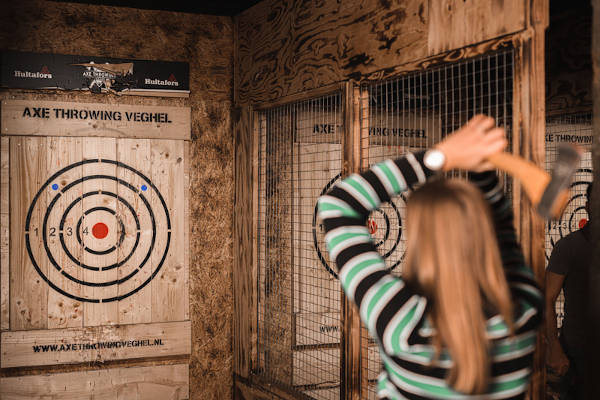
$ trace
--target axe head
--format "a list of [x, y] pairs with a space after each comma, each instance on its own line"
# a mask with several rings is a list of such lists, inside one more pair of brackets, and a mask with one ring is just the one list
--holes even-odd
[[569, 187], [573, 176], [579, 163], [580, 157], [580, 151], [577, 147], [566, 144], [560, 144], [558, 148], [558, 156], [553, 168], [550, 181], [547, 185], [537, 206], [537, 211], [541, 216], [551, 218], [559, 218], [562, 214], [569, 198]]

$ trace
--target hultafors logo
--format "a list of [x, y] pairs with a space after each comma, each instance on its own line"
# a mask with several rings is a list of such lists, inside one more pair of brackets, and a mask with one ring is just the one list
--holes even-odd
[[47, 66], [43, 66], [41, 70], [38, 72], [23, 71], [15, 70], [14, 72], [14, 76], [18, 78], [22, 78], [45, 79], [52, 79], [53, 77], [49, 70], [48, 70]]
[[146, 78], [144, 83], [147, 85], [151, 85], [170, 86], [178, 86], [179, 84], [174, 75], [172, 73], [167, 80], [155, 79]]

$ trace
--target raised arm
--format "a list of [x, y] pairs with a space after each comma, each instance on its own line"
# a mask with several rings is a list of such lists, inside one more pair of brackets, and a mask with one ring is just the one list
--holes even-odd
[[[405, 307], [404, 312], [423, 310], [424, 306], [422, 299], [408, 289], [400, 279], [388, 273], [384, 262], [374, 246], [366, 224], [369, 213], [385, 202], [417, 183], [423, 183], [435, 172], [425, 166], [423, 159], [426, 152], [417, 152], [395, 160], [387, 160], [374, 166], [364, 173], [351, 175], [333, 188], [318, 200], [318, 216], [323, 222], [326, 234], [325, 239], [331, 258], [335, 260], [338, 267], [341, 284], [347, 296], [358, 305], [361, 317], [373, 334], [383, 338], [383, 330], [393, 318], [395, 313]], [[506, 144], [503, 130], [495, 128], [493, 119], [477, 115], [467, 125], [449, 136], [435, 147], [446, 156], [441, 171], [455, 169], [475, 169], [486, 167], [485, 160], [487, 156], [503, 149]], [[391, 339], [390, 343], [400, 343]]]
[[[407, 302], [412, 309], [422, 302], [401, 280], [387, 271], [385, 264], [374, 245], [366, 225], [367, 216], [382, 203], [387, 201], [418, 183], [423, 183], [434, 173], [423, 164], [424, 151], [420, 151], [395, 160], [388, 160], [374, 166], [364, 173], [351, 175], [333, 188], [318, 200], [318, 216], [323, 222], [326, 234], [325, 239], [330, 257], [336, 261], [339, 271], [340, 282], [348, 298], [355, 302], [359, 308], [361, 317], [373, 336], [383, 337], [383, 328], [389, 324], [395, 313], [381, 312], [385, 309], [399, 311]], [[377, 332], [377, 324], [381, 329]], [[396, 350], [390, 346], [390, 351]]]

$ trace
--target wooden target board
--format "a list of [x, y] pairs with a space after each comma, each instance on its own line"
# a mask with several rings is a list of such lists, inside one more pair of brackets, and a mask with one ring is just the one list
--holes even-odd
[[2, 216], [2, 243], [1, 273], [2, 293], [2, 368], [190, 354], [191, 343], [188, 304], [188, 235], [185, 215], [187, 208], [187, 146], [184, 140], [95, 137], [2, 136]]
[[565, 236], [582, 228], [589, 221], [589, 216], [585, 207], [586, 199], [585, 194], [588, 186], [593, 180], [592, 150], [593, 136], [591, 121], [587, 123], [583, 122], [576, 123], [569, 121], [547, 124], [545, 137], [546, 149], [546, 156], [548, 168], [555, 162], [558, 152], [558, 146], [564, 143], [578, 145], [582, 150], [581, 159], [570, 184], [570, 190], [569, 199], [559, 219], [546, 222], [546, 258], [548, 261], [555, 244]]

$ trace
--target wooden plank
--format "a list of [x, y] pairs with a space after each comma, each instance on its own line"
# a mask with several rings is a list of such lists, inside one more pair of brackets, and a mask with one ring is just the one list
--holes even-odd
[[26, 221], [30, 205], [47, 177], [46, 170], [46, 138], [10, 138], [10, 202], [11, 206], [10, 225], [10, 330], [37, 329], [46, 329], [48, 320], [47, 311], [48, 286], [34, 267], [28, 253], [25, 242], [27, 233], [31, 238], [31, 254], [37, 261], [37, 266], [42, 274], [47, 274], [48, 264], [44, 249], [39, 240], [43, 233], [42, 221], [43, 217], [42, 211], [46, 211], [46, 191], [42, 191], [37, 199], [36, 206], [30, 217], [30, 230], [26, 232]]
[[469, 45], [469, 46], [430, 56], [420, 59], [411, 60], [366, 74], [361, 77], [361, 81], [379, 81], [387, 79], [395, 78], [410, 72], [419, 71], [441, 65], [458, 61], [462, 59], [471, 58], [480, 55], [504, 49], [511, 47], [513, 42], [518, 39], [523, 35], [522, 31], [514, 34], [488, 40], [480, 43]]
[[[118, 250], [117, 261], [134, 267], [140, 266], [146, 255], [151, 238], [151, 224], [145, 204], [140, 196], [142, 185], [148, 185], [142, 176], [124, 167], [117, 167], [116, 176], [136, 188], [138, 194], [124, 186], [118, 186], [117, 191], [119, 198], [124, 200], [118, 202], [116, 211], [126, 227], [124, 240]], [[140, 173], [148, 177], [152, 177], [151, 150], [150, 140], [144, 139], [118, 139], [116, 143], [117, 149], [117, 161], [135, 169]], [[152, 290], [148, 287], [139, 291], [133, 296], [126, 297], [118, 302], [119, 323], [147, 323], [152, 322]], [[153, 269], [149, 260], [134, 276], [118, 289], [118, 294], [123, 295], [140, 286], [151, 277]], [[140, 223], [141, 230], [137, 228], [136, 215]], [[139, 246], [131, 253], [135, 246], [137, 240]], [[133, 214], [129, 206], [134, 209], [137, 215]], [[119, 278], [123, 277], [126, 273], [120, 273]], [[128, 267], [125, 271], [131, 271]]]
[[252, 224], [251, 228], [252, 242], [252, 265], [250, 277], [251, 289], [250, 293], [250, 298], [252, 302], [247, 305], [251, 308], [251, 314], [249, 315], [250, 343], [250, 349], [249, 360], [250, 366], [258, 367], [258, 329], [257, 304], [259, 296], [258, 278], [259, 264], [258, 262], [259, 256], [259, 166], [260, 162], [259, 157], [259, 147], [261, 146], [259, 138], [260, 132], [260, 120], [257, 112], [251, 112], [250, 126], [252, 130], [252, 142], [251, 146], [252, 150], [251, 161], [253, 173], [252, 178]]
[[335, 83], [302, 91], [302, 92], [295, 93], [277, 98], [269, 101], [264, 101], [253, 105], [253, 110], [258, 111], [267, 110], [284, 105], [287, 105], [330, 95], [345, 89], [345, 82], [341, 83]]
[[[87, 299], [93, 299], [98, 302], [84, 302], [84, 327], [117, 324], [119, 320], [118, 301], [106, 301], [119, 295], [119, 285], [115, 283], [123, 272], [121, 268], [112, 268], [117, 262], [117, 252], [113, 251], [105, 254], [95, 253], [107, 251], [118, 242], [120, 229], [117, 216], [113, 214], [117, 208], [117, 198], [107, 193], [117, 194], [119, 184], [114, 180], [108, 178], [84, 180], [80, 185], [82, 192], [82, 223], [75, 225], [81, 236], [82, 255], [81, 259], [84, 264], [97, 269], [85, 268], [83, 275], [85, 282], [106, 285], [104, 286], [83, 285], [82, 290], [83, 296]], [[96, 176], [117, 177], [116, 156], [116, 139], [110, 138], [87, 138], [83, 143], [82, 155], [85, 160], [101, 160], [82, 165], [82, 177]], [[103, 236], [96, 233], [95, 229], [102, 224], [107, 228], [107, 234]], [[113, 162], [101, 162], [108, 159]]]
[[[335, 263], [329, 259], [324, 240], [324, 230], [319, 224], [313, 226], [314, 209], [318, 198], [324, 190], [338, 180], [341, 169], [340, 155], [341, 151], [340, 134], [339, 130], [344, 128], [341, 113], [321, 112], [311, 109], [304, 112], [298, 112], [297, 135], [298, 143], [294, 143], [294, 160], [293, 167], [297, 188], [293, 191], [294, 201], [297, 209], [293, 228], [294, 236], [293, 247], [296, 254], [296, 270], [294, 274], [295, 283], [293, 293], [294, 313], [332, 313], [339, 312], [340, 306], [339, 282], [326, 268], [336, 271]], [[334, 126], [338, 128], [337, 134], [331, 133], [314, 132], [313, 126], [307, 126], [313, 123], [318, 130], [328, 126], [335, 130]], [[318, 143], [323, 136], [327, 142]]]
[[[544, 169], [545, 153], [545, 71], [544, 45], [545, 30], [548, 25], [549, 4], [547, 0], [531, 1], [531, 11], [528, 22], [532, 34], [524, 37], [517, 45], [515, 56], [515, 107], [521, 114], [512, 118], [516, 122], [514, 132], [520, 132], [520, 136], [513, 138], [514, 149], [523, 157]], [[538, 282], [544, 282], [545, 266], [544, 235], [544, 221], [535, 211], [519, 186], [515, 185], [517, 189], [515, 193], [515, 210], [519, 209], [516, 221], [520, 242], [524, 252], [526, 262], [531, 266]], [[545, 398], [545, 362], [543, 333], [539, 332], [529, 393], [532, 400]]]
[[432, 65], [430, 58], [456, 59], [467, 55], [463, 47], [496, 40], [501, 37], [521, 32], [527, 28], [529, 3], [518, 0], [465, 2], [460, 0], [436, 1], [383, 2], [376, 0], [352, 0], [341, 3], [333, 0], [326, 0], [317, 5], [306, 3], [282, 3], [276, 0], [263, 1], [235, 17], [236, 47], [234, 52], [235, 64], [241, 67], [235, 70], [235, 104], [239, 106], [247, 104], [259, 104], [350, 79], [360, 81], [368, 77], [382, 79], [406, 64]]
[[288, 400], [298, 400], [298, 395], [297, 391], [290, 391], [289, 387], [280, 386], [276, 384], [260, 381], [257, 379], [250, 380], [234, 374], [234, 383], [233, 398], [236, 400], [279, 400], [283, 399]]
[[0, 140], [0, 330], [8, 330], [10, 327], [10, 305], [9, 301], [10, 287], [10, 278], [9, 274], [10, 268], [9, 264], [10, 256], [10, 217], [9, 186], [10, 156], [9, 147], [10, 145], [8, 137], [1, 137]]
[[250, 266], [256, 266], [256, 259], [253, 263], [252, 245], [254, 236], [253, 227], [253, 211], [256, 206], [253, 201], [255, 195], [253, 194], [254, 183], [258, 178], [253, 167], [258, 161], [254, 159], [253, 145], [257, 146], [253, 139], [254, 135], [253, 112], [248, 106], [234, 111], [235, 181], [233, 230], [234, 234], [233, 247], [233, 289], [234, 303], [233, 312], [234, 316], [233, 327], [233, 352], [234, 356], [233, 367], [234, 372], [244, 378], [248, 378], [252, 367], [251, 358], [251, 344], [250, 340], [256, 332], [253, 322], [256, 318], [256, 298], [254, 290], [256, 280], [252, 275], [257, 272]]
[[[157, 191], [151, 198], [152, 207], [155, 211], [156, 226], [156, 245], [151, 257], [153, 272], [157, 274], [151, 283], [152, 293], [152, 321], [172, 321], [183, 320], [187, 313], [188, 295], [188, 272], [185, 268], [184, 217], [185, 210], [184, 181], [184, 145], [183, 141], [163, 140], [151, 140], [152, 181]], [[168, 246], [168, 252], [165, 259], [162, 249]], [[158, 210], [164, 210], [165, 205], [170, 216]], [[163, 199], [158, 196], [159, 192]], [[156, 273], [157, 268], [161, 269]]]
[[3, 100], [1, 104], [2, 111], [1, 120], [1, 135], [63, 136], [150, 138], [177, 139], [190, 139], [191, 131], [190, 107], [146, 106], [137, 106], [120, 104], [55, 102], [36, 100]]
[[189, 169], [190, 161], [190, 143], [186, 141], [184, 144], [183, 163], [184, 182], [183, 185], [184, 213], [184, 234], [184, 247], [183, 266], [185, 278], [185, 286], [188, 294], [184, 299], [184, 314], [183, 318], [186, 320], [190, 320], [190, 303], [189, 286], [190, 276], [189, 278], [190, 270], [190, 222], [191, 218], [189, 198], [190, 184], [190, 173]]
[[333, 0], [322, 1], [317, 4], [309, 3], [282, 2], [275, 0], [263, 1], [236, 17], [238, 43], [235, 64], [241, 67], [235, 70], [236, 105], [257, 103], [352, 78], [357, 79], [367, 73], [425, 57], [427, 50], [427, 31], [428, 5], [426, 1], [396, 2], [382, 2], [375, 0], [352, 0], [341, 3]]
[[295, 342], [296, 346], [305, 346], [329, 344], [339, 344], [341, 331], [340, 324], [340, 312], [332, 312], [330, 313], [301, 313], [295, 314], [295, 325], [296, 337]]
[[[60, 266], [68, 273], [76, 279], [84, 279], [83, 269], [72, 261], [62, 247], [60, 242], [61, 234], [64, 245], [77, 260], [82, 260], [82, 248], [76, 238], [76, 233], [73, 228], [79, 217], [83, 215], [81, 198], [82, 194], [80, 190], [66, 190], [61, 196], [59, 201], [48, 218], [48, 226], [55, 229], [55, 233], [48, 236], [48, 245]], [[48, 329], [79, 327], [83, 327], [83, 303], [79, 300], [65, 296], [55, 290], [49, 289], [48, 294]], [[82, 157], [83, 140], [79, 138], [65, 138], [49, 137], [47, 151], [47, 167], [48, 175], [51, 175], [74, 163], [81, 161]], [[82, 178], [82, 166], [70, 169], [61, 174], [57, 184], [57, 190], [50, 190], [49, 198], [57, 193], [68, 184]], [[65, 279], [63, 289], [74, 296], [81, 296], [82, 288], [78, 283]], [[62, 273], [51, 266], [48, 270], [48, 279], [53, 282], [63, 280]], [[64, 226], [61, 221], [63, 207], [68, 205], [77, 201], [66, 216]]]
[[292, 382], [293, 386], [310, 386], [314, 387], [339, 385], [340, 379], [340, 366], [339, 362], [340, 358], [340, 348], [334, 349], [302, 350], [293, 352], [293, 378]]
[[428, 48], [428, 55], [433, 55], [454, 49], [460, 48], [500, 36], [520, 31], [526, 29], [526, 8], [530, 4], [521, 0], [507, 0], [503, 1], [485, 0], [479, 0], [475, 2], [468, 2], [460, 0], [434, 1], [428, 0], [429, 15], [427, 44]]
[[65, 364], [124, 359], [137, 359], [151, 357], [159, 357], [190, 354], [191, 348], [191, 323], [187, 321], [147, 324], [118, 325], [76, 328], [3, 332], [1, 338], [2, 357], [1, 362], [1, 368]]
[[189, 398], [189, 367], [185, 364], [177, 364], [143, 367], [117, 368], [67, 373], [0, 378], [0, 397], [5, 400], [37, 400], [49, 399], [76, 400], [128, 400], [132, 399], [141, 400], [163, 399], [168, 400], [184, 400]]
[[379, 374], [382, 370], [382, 362], [379, 348], [377, 345], [369, 344], [367, 347], [368, 356], [367, 359], [368, 360], [367, 365], [367, 373], [366, 371], [367, 378], [370, 383], [376, 380]]
[[[342, 321], [341, 366], [342, 370], [341, 389], [341, 397], [345, 399], [354, 399], [358, 400], [364, 397], [365, 388], [362, 376], [361, 366], [364, 355], [360, 345], [362, 336], [360, 316], [356, 305], [350, 302], [340, 289], [342, 299]], [[361, 163], [361, 136], [362, 132], [361, 107], [361, 93], [360, 88], [348, 83], [344, 92], [344, 133], [342, 141], [343, 163], [343, 174], [347, 175], [360, 171]]]

